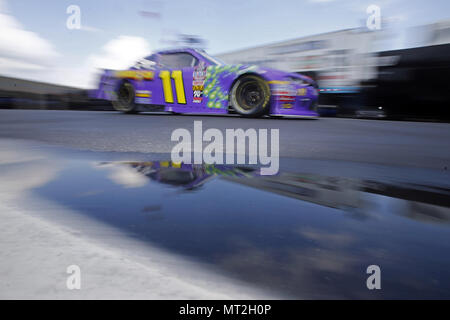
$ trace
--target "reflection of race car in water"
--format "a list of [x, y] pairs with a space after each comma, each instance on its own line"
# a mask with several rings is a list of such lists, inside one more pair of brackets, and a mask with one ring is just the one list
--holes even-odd
[[236, 177], [250, 177], [258, 175], [255, 169], [248, 167], [241, 167], [222, 165], [202, 165], [178, 163], [167, 161], [161, 161], [159, 162], [120, 162], [121, 165], [129, 165], [138, 172], [157, 182], [174, 186], [178, 186], [190, 190], [197, 188], [203, 185], [204, 183], [217, 176]]
[[219, 177], [224, 180], [300, 200], [318, 204], [324, 206], [341, 209], [361, 208], [364, 204], [364, 194], [380, 195], [407, 201], [407, 210], [402, 214], [411, 218], [439, 222], [450, 222], [450, 214], [448, 209], [450, 205], [450, 189], [404, 183], [384, 182], [365, 179], [361, 179], [325, 176], [314, 174], [282, 172], [274, 176], [260, 176], [258, 168], [254, 167], [207, 164], [192, 164], [176, 163], [168, 161], [159, 162], [130, 162], [104, 163], [104, 165], [124, 165], [130, 167], [137, 172], [156, 182], [189, 190], [197, 189], [213, 179]]
[[242, 116], [255, 117], [266, 115], [306, 117], [317, 117], [316, 106], [318, 95], [315, 82], [308, 77], [297, 74], [251, 65], [227, 65], [208, 55], [204, 51], [195, 49], [179, 49], [159, 52], [139, 61], [131, 69], [120, 71], [106, 70], [101, 77], [99, 87], [94, 96], [99, 99], [111, 100], [116, 110], [128, 113], [135, 113], [141, 111], [162, 111], [180, 113], [225, 114], [231, 112], [236, 112]]

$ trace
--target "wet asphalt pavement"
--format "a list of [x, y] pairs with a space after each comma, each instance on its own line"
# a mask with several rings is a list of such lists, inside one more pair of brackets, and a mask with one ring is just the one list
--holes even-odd
[[155, 114], [125, 115], [113, 112], [43, 111], [21, 110], [0, 110], [0, 138], [27, 139], [85, 150], [100, 151], [151, 153], [169, 153], [176, 142], [170, 142], [171, 132], [178, 127], [193, 130], [193, 120], [203, 120], [203, 129], [216, 128], [223, 131], [228, 128], [280, 129], [280, 157], [285, 158], [323, 160], [338, 160], [388, 165], [443, 169], [450, 167], [450, 125], [446, 123], [433, 123], [323, 118], [316, 120], [282, 119], [246, 119], [235, 116], [182, 116]]
[[[450, 298], [450, 246], [450, 172], [450, 125], [441, 123], [402, 122], [325, 118], [317, 120], [248, 119], [230, 117], [154, 115], [126, 115], [110, 112], [91, 112], [0, 110], [0, 149], [6, 160], [0, 163], [0, 177], [5, 181], [4, 186], [30, 184], [27, 190], [31, 195], [58, 205], [89, 219], [114, 227], [142, 243], [199, 262], [217, 272], [264, 290], [291, 298]], [[202, 120], [204, 128], [280, 129], [280, 173], [275, 176], [260, 176], [258, 167], [171, 163], [169, 153], [175, 143], [170, 141], [171, 132], [177, 128], [193, 129], [193, 120]], [[366, 286], [366, 268], [370, 265], [379, 265], [382, 271], [383, 291], [369, 291]], [[13, 193], [26, 205], [22, 189], [6, 188], [6, 194]], [[44, 213], [42, 217], [56, 221], [64, 216], [58, 212]], [[89, 222], [78, 228], [81, 234], [90, 232]], [[19, 159], [14, 163], [9, 162], [8, 157]], [[34, 159], [35, 152], [45, 156]]]

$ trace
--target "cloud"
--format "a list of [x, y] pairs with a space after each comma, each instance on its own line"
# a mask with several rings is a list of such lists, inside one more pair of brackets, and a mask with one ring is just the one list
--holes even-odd
[[[150, 54], [150, 45], [144, 38], [126, 35], [121, 35], [108, 41], [103, 47], [93, 48], [93, 53], [84, 57], [79, 57], [80, 63], [75, 66], [71, 66], [63, 59], [63, 55], [56, 50], [52, 43], [35, 32], [26, 30], [15, 17], [8, 12], [6, 1], [0, 0], [0, 74], [8, 76], [83, 88], [91, 88], [96, 87], [99, 69], [122, 69], [127, 68], [140, 58]], [[84, 26], [80, 31], [101, 33], [102, 30], [89, 26]]]
[[129, 166], [128, 165], [114, 164], [107, 164], [98, 167], [101, 168], [107, 168], [110, 172], [108, 178], [115, 183], [125, 188], [137, 188], [145, 186], [149, 182], [148, 178], [144, 175], [138, 172]]
[[59, 57], [60, 55], [53, 47], [51, 43], [34, 32], [26, 30], [13, 16], [7, 14], [6, 3], [0, 0], [0, 30], [2, 30], [0, 34], [0, 68], [3, 73], [13, 73], [17, 71], [24, 71], [28, 70], [32, 71], [41, 70], [52, 65], [54, 59]]
[[96, 68], [109, 69], [121, 69], [126, 68], [133, 64], [137, 60], [149, 54], [150, 50], [149, 43], [143, 38], [139, 37], [123, 35], [111, 40], [107, 43], [104, 46], [101, 50], [100, 54], [91, 55], [88, 59], [89, 64]]
[[8, 199], [23, 199], [27, 197], [27, 192], [44, 185], [56, 177], [60, 169], [58, 163], [49, 159], [47, 155], [41, 153], [30, 148], [26, 148], [18, 149], [17, 143], [11, 140], [0, 140], [0, 167], [3, 167], [0, 171], [0, 181], [3, 181], [0, 185], [0, 194], [3, 200]]
[[122, 35], [108, 41], [94, 53], [84, 58], [80, 64], [75, 67], [70, 67], [62, 66], [54, 69], [49, 76], [51, 82], [71, 86], [82, 88], [96, 88], [98, 84], [98, 79], [103, 69], [111, 69], [116, 70], [129, 68], [134, 62], [150, 53], [150, 45], [144, 38], [133, 36]]
[[83, 88], [95, 88], [98, 84], [97, 82], [102, 69], [111, 69], [115, 70], [128, 68], [132, 65], [139, 59], [146, 56], [150, 53], [150, 46], [146, 39], [134, 36], [121, 35], [110, 40], [102, 47], [97, 52], [90, 55], [81, 64], [74, 68], [62, 68], [55, 70], [54, 74], [53, 81], [61, 84]]

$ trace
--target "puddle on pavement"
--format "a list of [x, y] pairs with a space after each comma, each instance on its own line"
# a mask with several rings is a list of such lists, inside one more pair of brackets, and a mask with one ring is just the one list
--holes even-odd
[[[211, 265], [214, 269], [250, 283], [281, 291], [293, 297], [396, 298], [450, 298], [450, 189], [420, 184], [395, 182], [389, 183], [372, 180], [320, 175], [306, 172], [281, 172], [275, 176], [260, 176], [258, 168], [241, 166], [176, 164], [169, 161], [142, 162], [104, 162], [60, 159], [58, 172], [43, 182], [33, 185], [33, 194], [67, 207], [89, 217], [121, 229], [125, 233], [166, 250]], [[367, 266], [380, 265], [382, 273], [382, 291], [370, 291], [366, 288]], [[37, 171], [25, 170], [30, 180]]]

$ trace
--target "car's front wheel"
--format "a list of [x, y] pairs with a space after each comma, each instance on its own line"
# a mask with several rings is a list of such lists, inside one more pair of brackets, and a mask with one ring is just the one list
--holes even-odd
[[233, 85], [230, 98], [233, 109], [243, 116], [250, 117], [257, 117], [268, 113], [270, 97], [270, 88], [266, 81], [260, 77], [255, 75], [245, 75], [237, 80], [235, 84]]
[[123, 82], [119, 87], [116, 93], [116, 97], [113, 101], [113, 105], [116, 111], [120, 111], [126, 113], [138, 113], [137, 106], [135, 103], [135, 92], [134, 88], [132, 84], [128, 82]]

